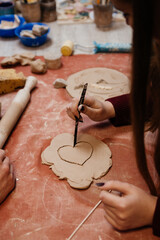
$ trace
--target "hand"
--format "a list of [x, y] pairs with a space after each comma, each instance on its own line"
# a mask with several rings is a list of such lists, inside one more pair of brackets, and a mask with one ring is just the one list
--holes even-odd
[[73, 99], [71, 104], [67, 107], [67, 112], [68, 116], [74, 120], [75, 120], [75, 116], [79, 118], [80, 117], [78, 112], [77, 109], [78, 107], [79, 112], [82, 113], [86, 114], [89, 118], [95, 121], [101, 121], [106, 119], [115, 117], [115, 113], [113, 105], [109, 102], [107, 101], [102, 102], [90, 96], [86, 96], [83, 105], [78, 106], [79, 99]]
[[[141, 189], [133, 185], [126, 183], [118, 181], [107, 181], [101, 188], [104, 190], [100, 194], [100, 198], [104, 204], [105, 217], [110, 224], [115, 228], [119, 230], [127, 230], [144, 226], [152, 224], [153, 217], [156, 205], [157, 197], [151, 195], [147, 193]], [[121, 195], [114, 194], [114, 191], [118, 191]], [[108, 192], [109, 190], [113, 190], [113, 192]]]
[[12, 164], [10, 162], [9, 158], [5, 156], [5, 151], [0, 149], [0, 203], [2, 203], [5, 199], [7, 196], [13, 189], [15, 185], [15, 178]]

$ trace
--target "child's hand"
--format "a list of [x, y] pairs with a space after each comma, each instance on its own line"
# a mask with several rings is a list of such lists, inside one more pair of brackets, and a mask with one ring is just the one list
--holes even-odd
[[15, 185], [15, 178], [14, 174], [13, 167], [8, 157], [5, 156], [5, 151], [0, 149], [0, 203], [4, 202], [3, 201], [7, 196], [13, 189]]
[[67, 107], [67, 113], [69, 117], [75, 120], [75, 116], [79, 118], [80, 117], [78, 112], [77, 110], [77, 106], [80, 113], [82, 113], [86, 114], [89, 118], [95, 121], [100, 121], [111, 118], [115, 117], [115, 113], [113, 105], [110, 102], [106, 101], [102, 102], [90, 96], [86, 96], [84, 100], [84, 103], [78, 107], [78, 104], [79, 100], [77, 99], [73, 99], [71, 104]]
[[[151, 195], [147, 193], [141, 189], [131, 184], [126, 183], [118, 181], [108, 181], [100, 188], [104, 190], [100, 194], [100, 198], [104, 204], [105, 217], [110, 224], [115, 228], [119, 230], [127, 230], [144, 226], [152, 224], [153, 217], [156, 205], [157, 197]], [[114, 191], [117, 191], [121, 193], [121, 195], [114, 194]], [[113, 192], [108, 192], [109, 190], [113, 190]]]

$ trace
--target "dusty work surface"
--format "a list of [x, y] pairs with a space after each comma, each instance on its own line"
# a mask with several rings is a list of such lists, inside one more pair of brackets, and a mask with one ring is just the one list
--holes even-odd
[[[3, 204], [0, 207], [0, 240], [66, 240], [74, 230], [86, 216], [99, 200], [99, 190], [93, 183], [88, 190], [76, 190], [70, 187], [65, 180], [59, 180], [47, 166], [41, 164], [41, 153], [50, 143], [51, 139], [63, 132], [74, 133], [74, 122], [66, 115], [66, 107], [71, 99], [65, 89], [54, 89], [52, 83], [57, 78], [62, 78], [66, 79], [71, 74], [84, 69], [94, 67], [106, 67], [118, 70], [125, 74], [129, 77], [130, 67], [130, 56], [127, 54], [98, 54], [96, 55], [80, 55], [62, 58], [63, 66], [58, 70], [48, 70], [47, 74], [43, 75], [35, 75], [38, 79], [38, 84], [36, 89], [32, 91], [31, 100], [5, 146], [6, 153], [12, 160], [16, 173], [17, 182], [16, 188]], [[99, 181], [117, 179], [132, 183], [142, 188], [148, 190], [138, 171], [135, 163], [134, 150], [131, 139], [132, 135], [131, 126], [115, 128], [109, 122], [95, 123], [84, 116], [84, 123], [79, 125], [79, 131], [92, 135], [108, 144], [112, 152], [112, 157], [113, 165], [108, 174]], [[134, 231], [124, 232], [119, 232], [113, 229], [105, 220], [102, 206], [101, 204], [79, 230], [73, 238], [77, 240], [135, 240], [139, 239], [144, 240], [151, 240], [159, 239], [152, 235], [152, 228], [146, 228]], [[16, 92], [0, 96], [2, 104], [2, 115], [5, 112]], [[17, 71], [21, 70], [26, 75], [31, 75], [30, 66], [25, 67], [16, 67]], [[151, 147], [148, 151], [149, 158]]]

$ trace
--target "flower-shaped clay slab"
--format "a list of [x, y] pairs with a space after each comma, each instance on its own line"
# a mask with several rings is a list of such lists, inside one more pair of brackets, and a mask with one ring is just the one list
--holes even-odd
[[73, 149], [73, 135], [68, 133], [64, 133], [59, 135], [58, 135], [52, 140], [50, 145], [43, 151], [41, 156], [42, 158], [42, 163], [49, 165], [53, 172], [61, 179], [67, 179], [68, 183], [74, 188], [83, 189], [89, 187], [93, 180], [93, 179], [97, 179], [105, 175], [108, 171], [112, 165], [111, 152], [108, 146], [103, 142], [90, 135], [86, 134], [79, 134], [78, 137], [76, 146]]

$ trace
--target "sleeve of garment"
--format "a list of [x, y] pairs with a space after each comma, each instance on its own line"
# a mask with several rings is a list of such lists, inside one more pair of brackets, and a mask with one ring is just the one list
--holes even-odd
[[115, 117], [110, 119], [111, 123], [115, 126], [118, 126], [127, 125], [131, 124], [130, 111], [130, 106], [129, 101], [130, 95], [128, 94], [124, 94], [126, 95], [123, 95], [107, 99], [105, 100], [111, 102], [113, 104], [115, 111]]
[[158, 197], [155, 210], [153, 218], [152, 228], [153, 230], [153, 234], [159, 237], [160, 237], [160, 197]]

